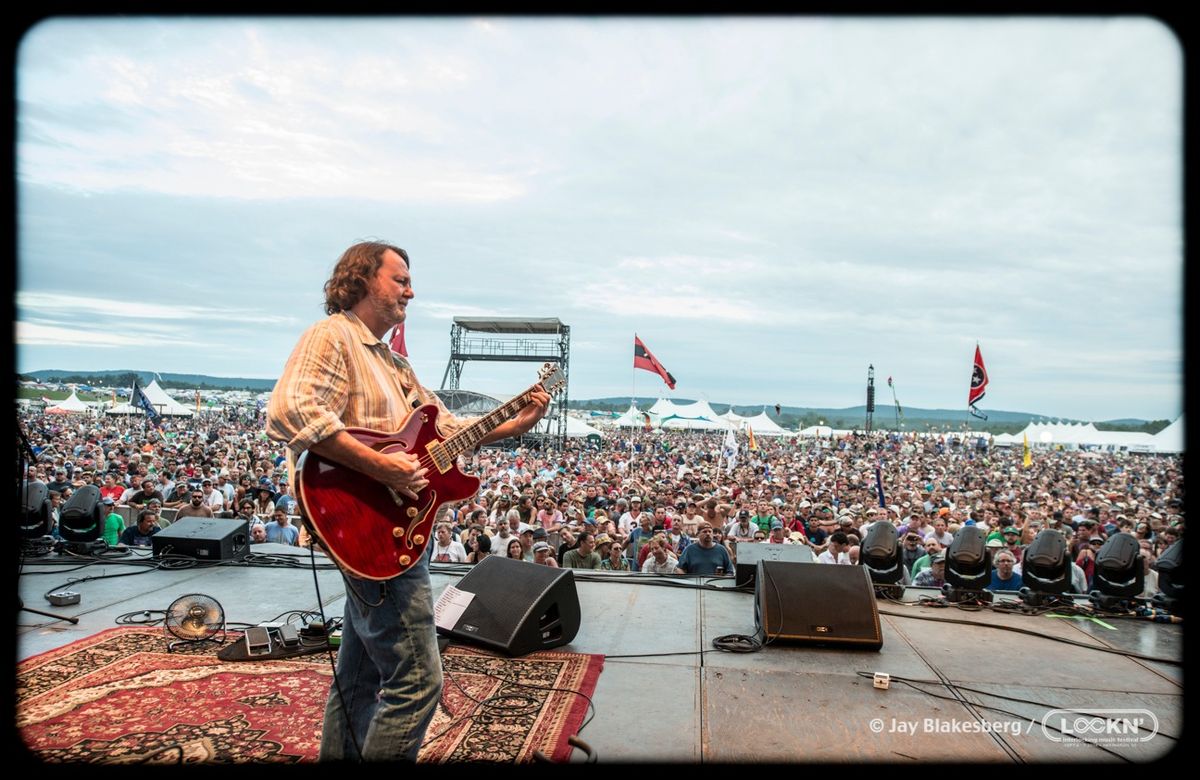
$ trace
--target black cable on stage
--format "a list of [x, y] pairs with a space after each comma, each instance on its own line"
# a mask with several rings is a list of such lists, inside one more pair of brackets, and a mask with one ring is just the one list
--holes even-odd
[[[1007, 696], [989, 691], [971, 687], [952, 681], [955, 688], [990, 697], [1037, 706], [1045, 707], [1049, 710], [1064, 709], [1048, 703], [1016, 697]], [[906, 683], [912, 688], [914, 684], [943, 685], [942, 681], [914, 679], [894, 676], [890, 676], [891, 680]], [[1097, 718], [1103, 717], [1072, 708], [1067, 708], [1071, 711], [1088, 717]], [[875, 674], [857, 670], [856, 675], [869, 679], [873, 679]], [[1178, 742], [1178, 737], [1166, 733], [1159, 730], [1156, 734]], [[1158, 694], [1156, 695], [1178, 696], [1182, 698], [1183, 694]]]
[[96, 580], [122, 577], [142, 575], [152, 572], [153, 568], [140, 571], [118, 574], [100, 575], [73, 579], [61, 585], [53, 587], [44, 594], [44, 598], [49, 599], [49, 595], [64, 588], [81, 583]]
[[1137, 653], [1111, 648], [1101, 645], [1092, 645], [1075, 640], [1047, 635], [1036, 631], [991, 623], [984, 623], [948, 618], [941, 618], [911, 614], [905, 614], [880, 610], [880, 614], [898, 617], [939, 622], [998, 629], [1033, 636], [1080, 647], [1087, 649], [1100, 651], [1142, 660], [1173, 665], [1182, 665], [1183, 661], [1179, 660], [1149, 656]]
[[[755, 610], [755, 621], [756, 633], [752, 635], [729, 634], [714, 638], [712, 643], [714, 648], [721, 651], [741, 654], [758, 652], [773, 643], [782, 634], [778, 633], [772, 636], [766, 633], [764, 617], [761, 613], [761, 603], [757, 593], [758, 587], [762, 587], [762, 582], [756, 582], [754, 606]], [[766, 577], [774, 592], [776, 603], [782, 605], [782, 599], [776, 582], [768, 567], [764, 566], [760, 569]], [[781, 614], [780, 629], [782, 629], [782, 612]]]
[[[160, 624], [165, 621], [166, 614], [166, 610], [142, 610], [122, 614], [116, 617], [113, 621], [118, 625], [132, 625], [155, 626]], [[155, 618], [151, 616], [157, 614], [162, 616]]]
[[[973, 706], [1015, 717], [1022, 720], [1027, 719], [1032, 722], [1052, 729], [1062, 734], [1062, 730], [1044, 722], [1035, 717], [1023, 715], [990, 705], [969, 702]], [[923, 689], [903, 678], [893, 677], [891, 679], [906, 685], [923, 694], [939, 699], [960, 704], [964, 701], [954, 697], [937, 694]], [[1133, 760], [1115, 751], [1106, 748], [1102, 745], [1081, 738], [1082, 741], [1111, 755], [1115, 756], [1128, 763], [1133, 763]], [[939, 681], [935, 684], [951, 687]]]
[[[359, 764], [364, 761], [362, 749], [358, 742], [340, 684], [335, 663], [333, 645], [329, 642], [327, 654], [342, 710], [342, 715], [348, 733], [354, 746]], [[309, 550], [318, 608], [326, 634], [327, 640], [331, 632], [329, 628], [329, 622], [324, 612], [323, 602], [320, 592], [315, 559], [314, 545], [310, 544]], [[347, 591], [351, 590], [349, 583], [344, 581]]]

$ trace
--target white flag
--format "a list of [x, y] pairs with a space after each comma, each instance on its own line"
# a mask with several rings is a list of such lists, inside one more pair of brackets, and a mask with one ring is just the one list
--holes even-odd
[[728, 429], [724, 444], [723, 455], [727, 460], [727, 473], [730, 473], [736, 467], [738, 456], [738, 443], [733, 429]]

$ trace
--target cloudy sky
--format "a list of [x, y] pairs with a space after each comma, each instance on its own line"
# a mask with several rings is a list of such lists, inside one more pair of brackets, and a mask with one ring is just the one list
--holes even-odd
[[[874, 364], [880, 401], [889, 401], [888, 375], [906, 407], [964, 408], [977, 341], [992, 380], [981, 407], [1083, 419], [1174, 418], [1182, 411], [1182, 54], [1173, 34], [1153, 20], [1121, 19], [507, 19], [60, 19], [41, 23], [24, 37], [17, 58], [18, 371], [130, 369], [276, 378], [302, 329], [323, 315], [321, 287], [341, 250], [359, 239], [380, 238], [405, 247], [412, 257], [416, 298], [409, 310], [407, 342], [419, 376], [436, 388], [445, 372], [452, 316], [556, 316], [571, 327], [570, 397], [653, 395], [728, 403], [842, 407], [862, 404], [868, 364]], [[462, 386], [494, 393], [517, 393], [535, 379], [533, 365], [467, 363]], [[631, 369], [635, 331], [679, 381], [673, 394], [654, 375]]]

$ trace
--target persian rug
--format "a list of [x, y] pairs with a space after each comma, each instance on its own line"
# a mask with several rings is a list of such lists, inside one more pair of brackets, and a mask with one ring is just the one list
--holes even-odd
[[[183, 646], [170, 653], [161, 628], [114, 628], [19, 663], [16, 680], [16, 726], [32, 756], [49, 763], [291, 763], [317, 760], [324, 708], [333, 676], [327, 654], [315, 654], [287, 660], [228, 662], [218, 659], [216, 644]], [[443, 653], [444, 694], [419, 757], [422, 762], [481, 761], [519, 763], [541, 758], [566, 762], [573, 751], [567, 740], [582, 726], [591, 696], [603, 666], [603, 656], [550, 651], [512, 659], [474, 648], [452, 645]], [[230, 642], [241, 636], [230, 631]]]

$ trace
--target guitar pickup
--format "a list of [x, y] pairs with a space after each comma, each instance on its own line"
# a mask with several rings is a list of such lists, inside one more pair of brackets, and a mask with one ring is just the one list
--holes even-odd
[[454, 460], [441, 442], [431, 442], [427, 450], [440, 474], [446, 474], [454, 465]]

